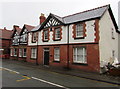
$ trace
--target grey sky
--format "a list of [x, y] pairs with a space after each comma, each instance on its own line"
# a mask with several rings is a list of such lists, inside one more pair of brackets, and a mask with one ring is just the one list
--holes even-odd
[[114, 15], [117, 22], [118, 24], [118, 2], [119, 0], [87, 0], [55, 0], [1, 0], [0, 7], [1, 14], [0, 15], [1, 22], [0, 23], [0, 28], [2, 28], [6, 27], [8, 29], [12, 29], [13, 25], [18, 25], [22, 28], [23, 25], [26, 24], [35, 26], [39, 24], [39, 17], [41, 13], [44, 13], [46, 17], [47, 16], [51, 13], [55, 14], [59, 16], [64, 16], [80, 12], [86, 10], [87, 10], [101, 6], [108, 4], [111, 4], [111, 7]]

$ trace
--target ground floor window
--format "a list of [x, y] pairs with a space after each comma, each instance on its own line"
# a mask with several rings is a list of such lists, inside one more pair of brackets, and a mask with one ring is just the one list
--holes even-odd
[[17, 48], [14, 48], [14, 56], [17, 56]]
[[54, 61], [60, 61], [60, 51], [59, 47], [55, 47], [54, 50]]
[[26, 48], [23, 48], [23, 57], [26, 57], [26, 50], [27, 52]]
[[10, 49], [10, 56], [13, 56], [13, 49]]
[[19, 49], [19, 57], [22, 57], [22, 49]]
[[37, 55], [36, 52], [37, 54], [37, 49], [35, 48], [31, 48], [31, 58], [34, 58], [35, 59]]
[[86, 50], [86, 48], [84, 47], [74, 47], [73, 50], [73, 62], [76, 63], [87, 63]]

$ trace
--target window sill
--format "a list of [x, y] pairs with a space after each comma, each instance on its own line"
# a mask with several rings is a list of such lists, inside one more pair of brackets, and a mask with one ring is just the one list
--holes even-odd
[[88, 64], [86, 63], [73, 63], [71, 64], [78, 65], [88, 66]]
[[54, 41], [60, 41], [62, 39], [54, 39]]
[[43, 40], [43, 42], [48, 42], [50, 40]]
[[21, 58], [27, 58], [25, 57], [18, 57]]
[[60, 61], [54, 61], [52, 62], [59, 63], [60, 63]]
[[84, 39], [86, 37], [75, 37], [77, 38], [73, 38], [76, 39]]
[[32, 41], [32, 43], [36, 43], [36, 41]]
[[30, 60], [38, 60], [35, 58], [30, 58]]
[[113, 41], [115, 38], [116, 37], [112, 37]]

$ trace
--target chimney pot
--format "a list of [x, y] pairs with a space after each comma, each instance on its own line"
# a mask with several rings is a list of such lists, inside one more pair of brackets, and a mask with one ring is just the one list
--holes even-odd
[[46, 18], [42, 12], [40, 18], [39, 16], [40, 22], [41, 25], [46, 19]]
[[5, 30], [7, 30], [5, 26], [4, 29]]

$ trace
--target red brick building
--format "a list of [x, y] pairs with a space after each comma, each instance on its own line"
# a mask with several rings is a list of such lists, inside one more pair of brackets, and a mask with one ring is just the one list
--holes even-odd
[[11, 39], [12, 31], [11, 30], [7, 30], [5, 27], [4, 29], [0, 29], [0, 57], [5, 58], [9, 58], [10, 56], [10, 49]]
[[[107, 6], [104, 6], [85, 11], [71, 15], [63, 17], [58, 16], [53, 14], [50, 14], [42, 24], [38, 26], [29, 33], [28, 42], [27, 58], [28, 62], [38, 63], [36, 64], [51, 66], [55, 67], [68, 68], [77, 69], [94, 72], [101, 72], [101, 68], [103, 67], [105, 63], [107, 64], [112, 58], [112, 62], [115, 58], [118, 58], [118, 32], [118, 27], [114, 18], [110, 5], [105, 5]], [[37, 38], [37, 40], [34, 40], [34, 37]]]
[[18, 57], [19, 53], [19, 40], [20, 36], [21, 28], [18, 27], [20, 26], [14, 25], [13, 28], [13, 32], [11, 36], [11, 40], [10, 51], [10, 59], [13, 59], [18, 60], [18, 59], [19, 55]]
[[18, 60], [28, 61], [26, 60], [27, 58], [27, 49], [28, 43], [27, 45], [28, 41], [28, 33], [35, 27], [33, 26], [27, 25], [25, 24], [22, 29], [19, 35], [20, 36], [19, 41], [19, 50], [18, 54], [19, 52], [18, 56], [19, 56]]

